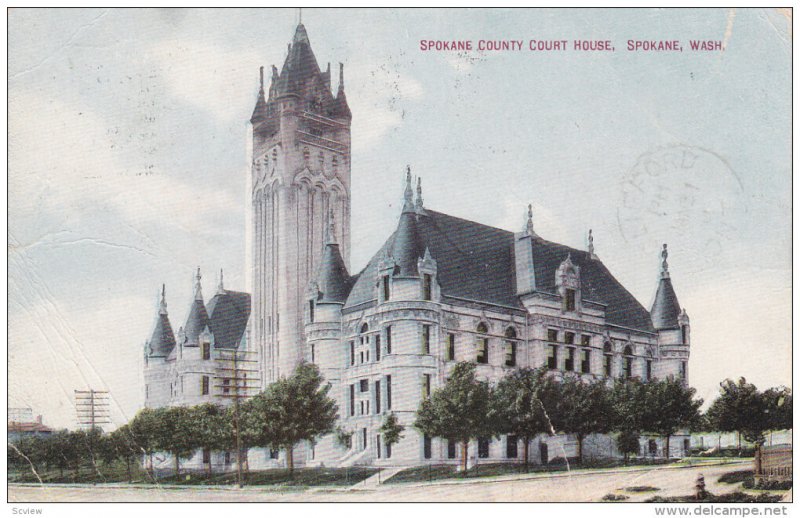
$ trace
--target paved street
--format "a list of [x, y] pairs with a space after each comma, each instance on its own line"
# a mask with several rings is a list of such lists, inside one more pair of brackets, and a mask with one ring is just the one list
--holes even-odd
[[87, 487], [9, 486], [9, 502], [64, 502], [68, 501], [99, 502], [199, 502], [217, 501], [238, 502], [362, 502], [366, 501], [387, 502], [439, 501], [460, 502], [547, 502], [570, 501], [577, 502], [598, 501], [605, 495], [628, 487], [645, 485], [660, 488], [657, 493], [623, 493], [630, 497], [629, 501], [642, 501], [656, 494], [663, 496], [675, 496], [692, 493], [697, 474], [704, 473], [708, 491], [716, 493], [732, 492], [733, 486], [716, 483], [722, 473], [749, 468], [749, 462], [690, 468], [661, 468], [630, 471], [581, 474], [566, 474], [500, 481], [482, 480], [441, 482], [430, 484], [398, 485], [384, 485], [373, 488], [285, 490], [258, 488], [233, 489], [193, 488], [112, 487], [96, 486]]

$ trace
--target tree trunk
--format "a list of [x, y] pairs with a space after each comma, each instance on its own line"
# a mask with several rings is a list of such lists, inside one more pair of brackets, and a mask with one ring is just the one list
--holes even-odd
[[665, 456], [668, 461], [670, 457], [670, 435], [666, 435], [666, 447]]
[[207, 475], [208, 479], [211, 479], [212, 475], [212, 462], [213, 458], [210, 452], [209, 457], [209, 461], [207, 464]]
[[529, 452], [530, 438], [526, 437], [524, 440], [523, 450], [524, 454], [524, 462], [525, 472], [528, 473], [529, 471]]
[[577, 436], [578, 444], [577, 442], [578, 464], [582, 465], [583, 459], [582, 440], [583, 442], [584, 436], [584, 435], [579, 433]]
[[738, 455], [740, 458], [742, 453], [741, 450], [741, 433], [737, 431], [737, 445]]
[[756, 476], [760, 476], [762, 469], [762, 457], [761, 444], [756, 442], [755, 447], [755, 469], [754, 471]]
[[175, 459], [175, 474], [176, 478], [178, 478], [180, 474], [180, 469], [179, 458], [177, 454], [174, 455]]
[[293, 453], [293, 445], [291, 445], [286, 448], [287, 464], [287, 466], [289, 471], [290, 477], [293, 475], [294, 468]]
[[132, 483], [131, 462], [130, 458], [126, 456], [126, 470], [129, 484], [130, 483]]
[[468, 461], [468, 450], [469, 440], [462, 440], [462, 465], [463, 475], [466, 476]]

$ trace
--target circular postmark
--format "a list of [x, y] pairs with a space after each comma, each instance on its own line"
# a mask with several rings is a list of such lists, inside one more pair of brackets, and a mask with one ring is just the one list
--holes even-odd
[[747, 212], [747, 201], [741, 181], [726, 159], [713, 151], [699, 147], [679, 144], [649, 151], [639, 156], [634, 165], [622, 178], [622, 200], [617, 212], [619, 229], [626, 242], [652, 247], [649, 241], [676, 240], [678, 245], [692, 243], [698, 252], [713, 257], [721, 251], [727, 241], [732, 239], [741, 217]]

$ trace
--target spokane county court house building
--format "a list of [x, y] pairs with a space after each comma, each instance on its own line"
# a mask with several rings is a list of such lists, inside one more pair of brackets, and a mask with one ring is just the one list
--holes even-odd
[[[295, 450], [295, 463], [308, 466], [393, 465], [458, 462], [459, 453], [454, 442], [424, 436], [412, 427], [420, 400], [444, 384], [456, 361], [475, 362], [479, 378], [495, 383], [513, 368], [548, 366], [557, 377], [571, 371], [586, 379], [686, 377], [690, 345], [689, 319], [672, 288], [664, 247], [655, 301], [649, 312], [622, 286], [594, 253], [590, 232], [586, 251], [547, 241], [535, 232], [530, 208], [526, 229], [515, 233], [444, 214], [424, 205], [420, 186], [407, 174], [404, 204], [395, 228], [361, 273], [349, 271], [351, 190], [350, 113], [345, 95], [343, 71], [340, 64], [337, 94], [332, 94], [330, 65], [320, 70], [303, 24], [298, 25], [280, 73], [273, 65], [268, 88], [263, 77], [252, 119], [251, 217], [252, 295], [226, 290], [221, 280], [214, 296], [205, 305], [198, 271], [188, 319], [174, 334], [163, 295], [152, 337], [145, 346], [146, 407], [208, 403], [232, 404], [235, 383], [241, 396], [251, 395], [278, 378], [290, 375], [300, 360], [318, 365], [339, 405], [339, 427], [352, 433], [349, 447], [340, 445], [333, 434]], [[523, 446], [513, 435], [473, 442], [469, 462], [520, 462]], [[530, 461], [537, 463], [576, 453], [574, 436], [541, 437], [532, 443]], [[390, 411], [407, 427], [401, 441], [388, 449], [377, 429]], [[185, 467], [233, 467], [233, 452], [198, 452]], [[247, 455], [250, 467], [285, 466], [284, 452], [253, 450]], [[617, 455], [612, 439], [606, 436], [591, 436], [585, 442], [586, 456]], [[663, 456], [663, 440], [643, 437], [641, 454]], [[681, 455], [689, 445], [687, 437], [673, 439], [671, 455]], [[232, 368], [232, 357], [240, 358], [239, 367]]]

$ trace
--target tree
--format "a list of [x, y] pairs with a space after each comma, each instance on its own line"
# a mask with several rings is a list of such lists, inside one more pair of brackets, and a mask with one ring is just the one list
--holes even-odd
[[156, 439], [156, 450], [170, 453], [173, 457], [176, 477], [180, 476], [180, 459], [190, 459], [197, 448], [196, 423], [193, 418], [194, 417], [189, 407], [177, 406], [155, 409], [156, 419], [160, 422], [157, 429], [160, 432]]
[[554, 393], [554, 382], [545, 368], [534, 369], [528, 368], [522, 368], [509, 372], [498, 384], [495, 391], [494, 415], [500, 432], [516, 435], [523, 440], [523, 453], [525, 470], [528, 471], [529, 461], [529, 449], [531, 441], [538, 435], [544, 433], [552, 433], [553, 429], [547, 414], [547, 408], [554, 409], [555, 405], [555, 400], [547, 395]]
[[699, 408], [702, 404], [702, 399], [694, 399], [695, 389], [672, 377], [662, 380], [655, 380], [644, 384], [646, 405], [646, 420], [643, 424], [646, 430], [666, 438], [666, 458], [669, 459], [670, 453], [670, 437], [676, 433], [679, 429], [693, 427], [699, 418]]
[[75, 447], [75, 442], [71, 432], [65, 429], [52, 433], [43, 443], [44, 449], [42, 456], [45, 463], [49, 466], [55, 467], [59, 469], [60, 477], [63, 478], [65, 469], [72, 467], [77, 471], [77, 451]]
[[497, 434], [489, 415], [491, 407], [492, 392], [486, 383], [480, 382], [475, 378], [475, 365], [467, 362], [459, 362], [455, 366], [449, 379], [443, 387], [434, 391], [429, 398], [423, 399], [418, 409], [414, 426], [422, 433], [432, 437], [438, 437], [459, 441], [462, 445], [462, 467], [466, 473], [469, 440]]
[[135, 440], [130, 424], [126, 424], [116, 429], [116, 430], [105, 436], [106, 445], [104, 449], [105, 455], [104, 461], [110, 457], [114, 460], [120, 459], [125, 462], [128, 482], [132, 482], [132, 477], [131, 466], [141, 452]]
[[133, 442], [137, 447], [149, 460], [148, 467], [148, 472], [152, 478], [154, 476], [153, 454], [158, 450], [160, 438], [165, 434], [162, 429], [164, 424], [161, 409], [144, 408], [136, 414], [129, 424]]
[[257, 424], [262, 427], [262, 433], [256, 435], [264, 442], [263, 446], [286, 450], [288, 470], [292, 473], [294, 469], [293, 452], [297, 443], [303, 440], [313, 442], [318, 438], [334, 431], [338, 408], [335, 401], [328, 396], [331, 386], [327, 384], [323, 385], [324, 380], [316, 365], [303, 362], [297, 366], [294, 373], [288, 378], [283, 378], [273, 383], [262, 393], [252, 399], [253, 411], [260, 415], [256, 419]]
[[640, 436], [638, 432], [631, 430], [621, 430], [616, 437], [616, 442], [618, 449], [623, 455], [625, 464], [627, 465], [629, 460], [630, 454], [637, 454], [639, 451], [639, 444]]
[[402, 433], [406, 427], [399, 423], [397, 418], [393, 411], [387, 415], [386, 415], [382, 424], [378, 431], [383, 435], [383, 442], [390, 453], [392, 445], [397, 444], [403, 437]]
[[577, 376], [565, 376], [561, 384], [561, 394], [553, 418], [557, 429], [565, 433], [571, 433], [576, 435], [578, 446], [578, 462], [582, 464], [583, 456], [583, 441], [586, 436], [595, 433], [606, 433], [612, 428], [613, 422], [612, 415], [613, 411], [612, 400], [608, 389], [603, 380], [597, 380], [590, 383], [585, 383]]
[[[201, 449], [210, 451], [227, 449], [233, 442], [231, 416], [220, 406], [209, 402], [188, 408], [188, 416], [194, 428], [194, 446]], [[210, 458], [206, 468], [209, 478], [212, 474], [212, 463]]]

